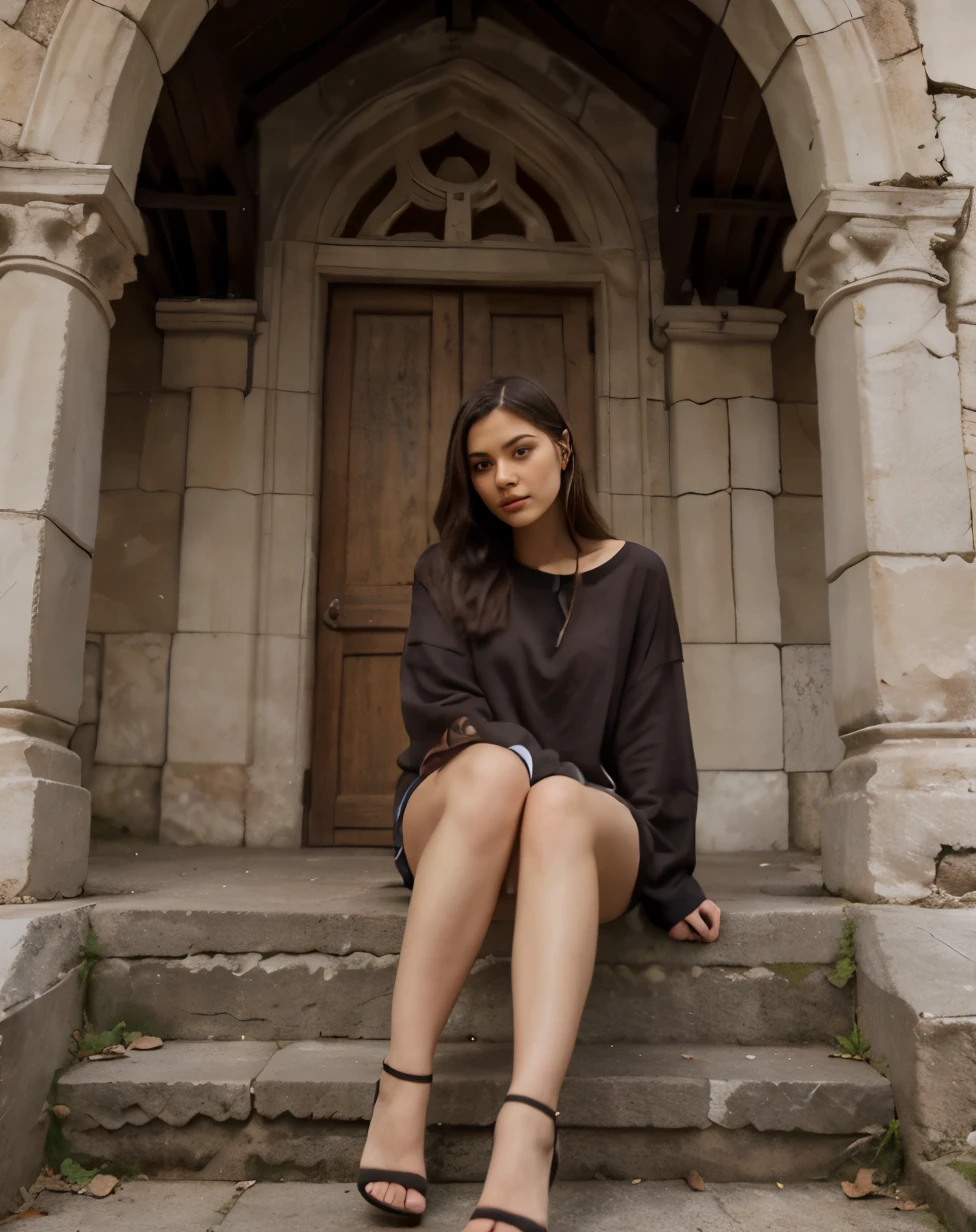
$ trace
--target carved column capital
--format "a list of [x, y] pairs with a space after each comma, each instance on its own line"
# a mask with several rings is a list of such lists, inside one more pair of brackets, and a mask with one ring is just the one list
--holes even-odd
[[136, 279], [135, 254], [149, 251], [142, 217], [110, 167], [53, 163], [0, 165], [0, 275], [12, 268], [29, 269], [48, 273], [77, 285], [97, 300], [111, 325], [115, 319], [108, 302], [121, 296], [126, 282]]
[[788, 238], [783, 253], [784, 269], [797, 271], [796, 285], [808, 308], [822, 311], [829, 303], [863, 285], [887, 281], [917, 281], [940, 287], [947, 285], [950, 277], [938, 254], [957, 242], [969, 218], [970, 188], [918, 188], [842, 186], [824, 190], [801, 217]]

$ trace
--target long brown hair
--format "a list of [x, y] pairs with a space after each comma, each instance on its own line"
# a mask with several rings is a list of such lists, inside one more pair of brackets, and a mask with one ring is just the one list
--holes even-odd
[[[440, 535], [439, 568], [425, 578], [445, 616], [469, 635], [482, 636], [507, 624], [512, 583], [513, 538], [511, 528], [488, 509], [473, 486], [467, 454], [468, 436], [472, 427], [496, 409], [506, 409], [523, 418], [556, 442], [570, 426], [546, 392], [536, 382], [518, 375], [486, 381], [460, 408], [455, 419], [447, 449], [443, 486], [433, 521]], [[579, 552], [580, 538], [607, 539], [611, 534], [589, 497], [578, 453], [574, 446], [561, 477], [560, 493], [568, 530]], [[578, 564], [573, 603], [579, 586]]]

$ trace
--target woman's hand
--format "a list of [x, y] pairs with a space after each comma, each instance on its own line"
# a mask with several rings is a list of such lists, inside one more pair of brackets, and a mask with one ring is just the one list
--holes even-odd
[[669, 937], [681, 941], [697, 941], [714, 942], [719, 936], [720, 928], [721, 910], [712, 900], [705, 900], [698, 908], [669, 930]]

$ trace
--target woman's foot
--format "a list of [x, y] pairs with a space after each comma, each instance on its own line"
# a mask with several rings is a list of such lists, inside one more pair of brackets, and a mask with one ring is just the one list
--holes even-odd
[[[384, 1072], [381, 1077], [379, 1096], [373, 1110], [360, 1167], [413, 1172], [425, 1176], [424, 1134], [430, 1085], [400, 1080]], [[426, 1198], [418, 1192], [393, 1183], [377, 1181], [368, 1183], [366, 1189], [376, 1199], [418, 1214], [425, 1210]]]
[[[503, 1103], [497, 1116], [491, 1160], [483, 1189], [477, 1205], [501, 1208], [535, 1221], [543, 1227], [547, 1226], [550, 1170], [554, 1143], [554, 1127], [550, 1119], [531, 1107], [515, 1102]], [[463, 1232], [516, 1232], [509, 1224], [480, 1218], [470, 1221]]]

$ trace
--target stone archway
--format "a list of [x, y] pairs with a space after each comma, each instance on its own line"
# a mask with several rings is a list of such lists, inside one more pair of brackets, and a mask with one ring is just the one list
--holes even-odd
[[[825, 868], [829, 886], [863, 898], [913, 896], [930, 887], [941, 844], [959, 844], [972, 829], [972, 795], [960, 794], [958, 767], [973, 759], [971, 715], [962, 714], [972, 669], [965, 624], [930, 629], [932, 611], [969, 612], [974, 566], [962, 567], [974, 544], [958, 430], [960, 408], [957, 366], [935, 293], [942, 280], [926, 252], [963, 212], [965, 192], [871, 187], [914, 171], [913, 156], [901, 144], [856, 0], [761, 0], [761, 20], [754, 0], [693, 0], [722, 27], [762, 85], [798, 216], [808, 215], [791, 251], [814, 308], [831, 299], [817, 335], [827, 457], [835, 458], [838, 497], [831, 588], [832, 627], [849, 651], [850, 677], [835, 683], [838, 716], [849, 737], [848, 757], [836, 777], [836, 823], [827, 838]], [[50, 431], [33, 435], [30, 450], [10, 455], [31, 458], [39, 479], [5, 551], [32, 581], [39, 600], [23, 612], [24, 628], [6, 649], [15, 686], [2, 718], [9, 771], [2, 790], [9, 801], [4, 893], [77, 894], [84, 877], [81, 798], [63, 749], [75, 693], [44, 677], [46, 658], [80, 681], [83, 628], [58, 615], [62, 582], [87, 587], [86, 536], [96, 492], [79, 493], [71, 517], [57, 521], [55, 492], [42, 477], [64, 475], [72, 441], [101, 430], [97, 391], [103, 387], [109, 311], [92, 318], [77, 297], [97, 304], [116, 293], [115, 273], [143, 240], [127, 207], [163, 74], [187, 44], [213, 0], [148, 0], [137, 4], [70, 0], [44, 61], [19, 143], [21, 153], [41, 159], [3, 170], [3, 195], [21, 222], [4, 230], [0, 289], [25, 320], [33, 312], [37, 337], [57, 338], [58, 353], [32, 355], [34, 367], [59, 373], [57, 387], [41, 391]], [[890, 429], [891, 398], [907, 403], [923, 394], [929, 399], [941, 460], [930, 506], [897, 497], [913, 490], [914, 440]], [[25, 359], [4, 350], [0, 368], [21, 370]], [[55, 305], [40, 289], [53, 281], [67, 289]], [[918, 691], [917, 680], [934, 678], [936, 701]], [[936, 636], [957, 650], [927, 653]], [[0, 410], [18, 432], [16, 404]], [[55, 212], [30, 210], [36, 201], [57, 203]], [[66, 817], [73, 819], [71, 841], [61, 845]], [[79, 181], [95, 164], [115, 168]], [[861, 186], [841, 195], [822, 186]], [[22, 522], [38, 532], [24, 540]]]

